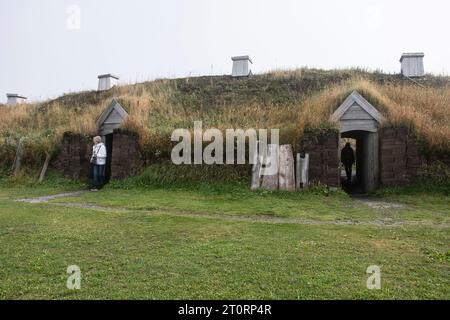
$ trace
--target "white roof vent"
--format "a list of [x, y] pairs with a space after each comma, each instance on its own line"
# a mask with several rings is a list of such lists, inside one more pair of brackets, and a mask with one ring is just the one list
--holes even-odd
[[424, 72], [424, 65], [423, 63], [424, 53], [403, 53], [400, 60], [401, 64], [401, 74], [407, 77], [423, 77], [425, 73]]
[[251, 75], [251, 71], [249, 67], [249, 63], [253, 63], [249, 56], [245, 56], [236, 56], [231, 58], [233, 62], [232, 75], [234, 77], [246, 77], [250, 75]]
[[118, 76], [111, 74], [104, 74], [98, 76], [99, 81], [98, 84], [98, 91], [103, 91], [111, 89], [113, 86], [117, 85], [119, 78]]
[[27, 99], [28, 98], [17, 94], [9, 93], [7, 93], [7, 105], [14, 105], [18, 104], [25, 103]]

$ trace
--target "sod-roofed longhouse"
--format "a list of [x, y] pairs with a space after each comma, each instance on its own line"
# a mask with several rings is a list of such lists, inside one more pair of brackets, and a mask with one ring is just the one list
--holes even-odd
[[[450, 91], [449, 78], [429, 75], [413, 80], [400, 76], [354, 70], [338, 70], [332, 71], [301, 69], [293, 71], [280, 71], [237, 79], [231, 76], [222, 76], [161, 80], [125, 86], [116, 86], [109, 90], [99, 92], [95, 91], [65, 95], [57, 99], [40, 103], [0, 107], [0, 126], [2, 163], [6, 168], [14, 159], [17, 141], [22, 137], [26, 137], [23, 149], [23, 168], [40, 168], [47, 152], [52, 153], [52, 165], [67, 176], [81, 178], [87, 176], [88, 168], [89, 144], [93, 135], [109, 136], [111, 171], [112, 179], [133, 175], [156, 162], [169, 162], [171, 149], [174, 145], [170, 138], [174, 128], [193, 128], [194, 121], [203, 120], [203, 129], [216, 128], [222, 131], [231, 128], [280, 129], [280, 144], [292, 144], [294, 153], [310, 153], [309, 178], [333, 186], [341, 186], [340, 151], [344, 142], [350, 141], [356, 153], [356, 176], [366, 191], [382, 185], [401, 185], [410, 183], [423, 165], [441, 161], [450, 165]], [[107, 110], [111, 111], [100, 125], [98, 120]], [[111, 108], [113, 98], [120, 108]], [[242, 170], [247, 173], [250, 180], [250, 170]]]

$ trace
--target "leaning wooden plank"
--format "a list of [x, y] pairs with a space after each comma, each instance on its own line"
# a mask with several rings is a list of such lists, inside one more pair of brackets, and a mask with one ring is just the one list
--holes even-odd
[[261, 181], [260, 177], [261, 171], [261, 161], [258, 153], [259, 141], [256, 141], [256, 144], [254, 153], [252, 170], [251, 183], [251, 190], [255, 190], [260, 188]]
[[50, 153], [46, 152], [46, 157], [44, 163], [44, 164], [41, 171], [39, 176], [38, 183], [42, 183], [44, 179], [46, 172], [47, 171], [51, 156]]
[[278, 145], [274, 144], [269, 144], [267, 150], [265, 157], [264, 163], [265, 167], [262, 169], [263, 173], [263, 177], [262, 188], [269, 190], [277, 190], [279, 182], [278, 174], [279, 170], [279, 150]]
[[21, 137], [18, 143], [16, 154], [13, 166], [13, 172], [14, 176], [16, 176], [20, 173], [22, 155], [24, 140], [25, 142], [25, 137]]
[[282, 145], [279, 152], [280, 156], [279, 157], [279, 190], [295, 191], [295, 174], [294, 165], [293, 150], [292, 145]]

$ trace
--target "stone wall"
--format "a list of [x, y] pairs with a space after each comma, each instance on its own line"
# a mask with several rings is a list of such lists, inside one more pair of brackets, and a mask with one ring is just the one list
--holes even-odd
[[308, 152], [310, 156], [309, 165], [309, 177], [310, 181], [317, 181], [332, 187], [337, 187], [340, 185], [339, 170], [339, 133], [333, 130], [323, 131], [306, 131], [300, 141], [300, 152], [303, 154]]
[[381, 133], [380, 147], [381, 157], [381, 183], [385, 186], [400, 186], [408, 184], [412, 182], [416, 176], [419, 168], [427, 162], [421, 151], [420, 145], [417, 140], [413, 135], [409, 134], [407, 128], [384, 128]]
[[111, 179], [122, 179], [136, 174], [139, 169], [143, 166], [144, 161], [143, 161], [138, 142], [138, 135], [131, 133], [126, 133], [116, 129], [113, 134], [112, 160], [111, 163]]
[[92, 146], [91, 138], [78, 134], [74, 134], [68, 132], [64, 134], [58, 155], [52, 165], [67, 178], [72, 179], [85, 179], [90, 177], [90, 161]]

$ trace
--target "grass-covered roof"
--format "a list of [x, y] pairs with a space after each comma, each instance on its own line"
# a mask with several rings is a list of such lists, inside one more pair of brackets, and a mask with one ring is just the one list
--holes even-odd
[[218, 76], [175, 79], [165, 79], [118, 87], [99, 93], [92, 91], [64, 95], [56, 99], [43, 102], [13, 106], [0, 105], [0, 153], [7, 155], [8, 143], [26, 135], [29, 149], [36, 155], [55, 150], [64, 133], [68, 131], [89, 135], [96, 134], [96, 119], [109, 104], [112, 98], [116, 98], [130, 115], [123, 128], [140, 133], [142, 146], [148, 151], [167, 151], [171, 146], [170, 135], [174, 128], [192, 128], [194, 120], [202, 120], [204, 128], [215, 127], [220, 129], [233, 128], [279, 128], [282, 142], [296, 143], [306, 128], [337, 128], [337, 124], [330, 121], [329, 117], [352, 91], [357, 90], [384, 115], [383, 126], [404, 126], [410, 128], [431, 149], [449, 152], [450, 148], [450, 78], [428, 75], [416, 83], [399, 75], [372, 73], [361, 70], [322, 70], [300, 69], [291, 71], [277, 71], [241, 79], [234, 79], [228, 76]]

